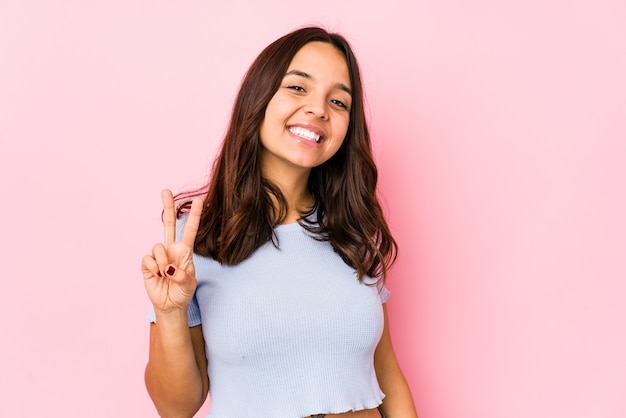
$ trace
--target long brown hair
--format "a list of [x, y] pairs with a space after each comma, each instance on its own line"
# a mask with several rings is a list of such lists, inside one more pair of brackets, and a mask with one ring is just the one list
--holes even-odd
[[[303, 46], [314, 41], [326, 42], [334, 46], [345, 56], [350, 76], [352, 95], [349, 126], [343, 144], [335, 155], [326, 162], [312, 169], [308, 181], [309, 190], [316, 200], [315, 206], [310, 212], [302, 213], [301, 224], [319, 240], [328, 241], [347, 264], [355, 269], [360, 280], [365, 274], [384, 280], [387, 270], [395, 260], [397, 247], [385, 220], [376, 194], [377, 170], [372, 157], [370, 138], [364, 110], [364, 96], [358, 64], [350, 46], [344, 37], [317, 27], [306, 27], [287, 34], [266, 47], [252, 64], [244, 78], [234, 105], [229, 126], [214, 164], [209, 184], [199, 189], [179, 194], [176, 199], [183, 202], [178, 209], [179, 215], [190, 208], [190, 197], [206, 195], [194, 249], [197, 254], [210, 257], [223, 264], [234, 265], [246, 259], [263, 244], [271, 240], [278, 246], [273, 230], [287, 215], [287, 202], [278, 187], [262, 176], [260, 163], [261, 147], [259, 132], [268, 103], [278, 89], [292, 59]], [[314, 212], [318, 222], [308, 221]]]

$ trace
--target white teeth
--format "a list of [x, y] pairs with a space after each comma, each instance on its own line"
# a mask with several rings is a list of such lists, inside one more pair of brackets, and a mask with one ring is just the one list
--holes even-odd
[[320, 136], [313, 132], [301, 127], [290, 127], [289, 130], [292, 134], [296, 135], [305, 139], [308, 140], [319, 142], [321, 138]]

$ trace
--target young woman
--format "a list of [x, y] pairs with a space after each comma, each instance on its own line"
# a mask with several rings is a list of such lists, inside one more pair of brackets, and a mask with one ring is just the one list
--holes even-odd
[[209, 183], [203, 188], [174, 198], [169, 190], [163, 192], [164, 241], [141, 261], [146, 289], [152, 303], [149, 361], [145, 373], [147, 389], [161, 417], [193, 417], [211, 392], [211, 418], [299, 418], [303, 417], [406, 418], [417, 417], [409, 389], [397, 362], [390, 339], [385, 302], [389, 294], [384, 285], [385, 275], [395, 256], [396, 245], [385, 222], [376, 194], [377, 172], [371, 154], [370, 140], [363, 107], [363, 94], [358, 65], [346, 39], [314, 26], [294, 31], [271, 44], [259, 55], [246, 74], [234, 106], [231, 121]]

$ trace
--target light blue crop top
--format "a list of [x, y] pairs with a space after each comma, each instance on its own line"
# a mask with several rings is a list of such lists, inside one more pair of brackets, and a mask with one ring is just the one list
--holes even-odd
[[[260, 247], [251, 257], [235, 266], [222, 265], [210, 258], [193, 255], [198, 283], [195, 295], [189, 306], [188, 318], [190, 327], [201, 323], [205, 340], [210, 384], [211, 418], [265, 417], [270, 418], [299, 418], [315, 414], [344, 412], [378, 407], [385, 396], [378, 385], [373, 362], [374, 352], [384, 327], [383, 305], [390, 293], [382, 286], [368, 286], [359, 282], [353, 269], [345, 264], [329, 243], [316, 241], [297, 223], [276, 226], [279, 249], [269, 242]], [[366, 277], [364, 282], [372, 284], [374, 279]], [[181, 236], [183, 218], [178, 227]], [[153, 312], [147, 319], [154, 321]]]

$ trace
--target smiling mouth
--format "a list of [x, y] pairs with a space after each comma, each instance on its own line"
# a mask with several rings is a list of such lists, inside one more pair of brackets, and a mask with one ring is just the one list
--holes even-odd
[[289, 132], [297, 136], [306, 140], [311, 141], [318, 143], [321, 141], [322, 137], [319, 135], [307, 129], [300, 127], [292, 127], [288, 128]]

